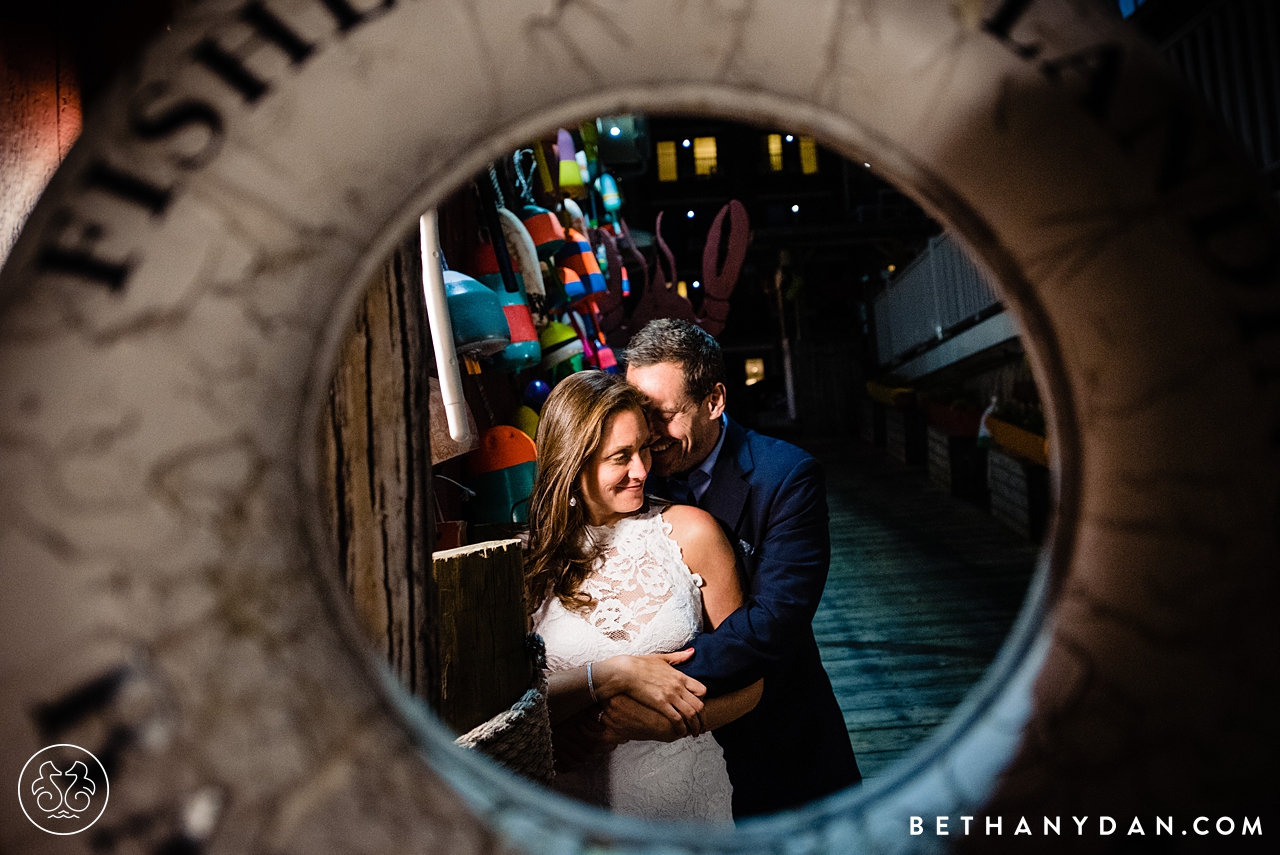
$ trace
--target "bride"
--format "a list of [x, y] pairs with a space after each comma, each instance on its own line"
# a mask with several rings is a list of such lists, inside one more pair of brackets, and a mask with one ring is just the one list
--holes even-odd
[[[716, 699], [705, 699], [705, 686], [672, 667], [693, 655], [685, 648], [698, 631], [714, 628], [742, 603], [732, 549], [713, 517], [694, 507], [654, 504], [642, 491], [650, 464], [643, 394], [616, 375], [587, 370], [559, 382], [545, 403], [537, 436], [538, 473], [529, 506], [531, 531], [525, 565], [528, 603], [537, 605], [532, 626], [546, 641], [550, 688], [549, 703], [556, 735], [557, 773], [553, 786], [566, 795], [644, 819], [732, 821], [731, 789], [721, 749], [710, 732], [750, 711], [760, 698], [762, 682]], [[686, 737], [670, 742], [624, 742], [609, 752], [590, 749], [601, 737], [602, 702], [622, 693], [668, 717]], [[577, 755], [579, 763], [566, 771], [563, 755]]]

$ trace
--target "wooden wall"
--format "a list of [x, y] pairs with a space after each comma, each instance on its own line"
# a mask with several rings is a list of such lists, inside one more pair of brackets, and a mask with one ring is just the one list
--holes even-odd
[[66, 29], [50, 16], [19, 16], [7, 13], [0, 20], [0, 265], [7, 257], [28, 215], [79, 133], [81, 125], [81, 97], [73, 53]]
[[[439, 515], [431, 464], [428, 372], [433, 360], [423, 294], [420, 250], [416, 231], [406, 238], [373, 278], [340, 354], [319, 436], [330, 535], [342, 577], [366, 637], [413, 693], [429, 703], [451, 727], [463, 733], [510, 707], [529, 686], [532, 676], [527, 648], [521, 552], [516, 540], [467, 547], [433, 555], [435, 521]], [[455, 257], [465, 252], [460, 234], [449, 237]]]
[[80, 133], [82, 119], [120, 71], [132, 64], [145, 46], [161, 33], [175, 14], [199, 0], [31, 0], [0, 4], [0, 265], [6, 258], [35, 203]]
[[342, 575], [365, 634], [410, 690], [434, 706], [439, 702], [440, 675], [436, 672], [431, 611], [436, 600], [429, 570], [434, 539], [429, 438], [427, 369], [432, 355], [421, 282], [421, 264], [416, 233], [401, 244], [373, 279], [345, 342], [330, 390], [330, 398], [320, 437], [331, 535]]

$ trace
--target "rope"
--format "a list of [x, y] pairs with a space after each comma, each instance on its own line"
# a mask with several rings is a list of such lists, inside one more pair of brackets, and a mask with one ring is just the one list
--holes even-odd
[[[494, 198], [496, 199], [498, 208], [506, 208], [504, 196], [500, 184], [495, 164], [491, 163], [488, 169], [488, 175], [494, 191]], [[491, 236], [491, 241], [497, 241], [497, 236]]]
[[[537, 169], [536, 157], [532, 148], [517, 150], [513, 155], [513, 162], [516, 184], [522, 198], [530, 204], [534, 204], [533, 183], [533, 177]], [[526, 154], [531, 159], [527, 172], [522, 166]]]
[[548, 683], [546, 676], [545, 644], [539, 636], [531, 632], [526, 639], [536, 672], [533, 686], [524, 693], [512, 707], [456, 739], [455, 744], [483, 753], [518, 774], [540, 783], [549, 784], [554, 775], [550, 721], [547, 703]]

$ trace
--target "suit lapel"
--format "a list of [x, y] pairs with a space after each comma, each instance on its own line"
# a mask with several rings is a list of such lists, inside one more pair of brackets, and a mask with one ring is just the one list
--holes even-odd
[[724, 444], [712, 472], [712, 480], [699, 505], [732, 531], [738, 539], [742, 537], [742, 517], [750, 493], [749, 474], [754, 468], [754, 462], [747, 442], [746, 431], [732, 419], [728, 419]]

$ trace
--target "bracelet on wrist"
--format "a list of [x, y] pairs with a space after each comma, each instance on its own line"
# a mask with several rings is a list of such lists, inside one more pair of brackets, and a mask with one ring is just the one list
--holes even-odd
[[592, 667], [593, 663], [589, 662], [586, 667], [587, 684], [590, 696], [593, 703], [599, 703], [599, 701], [596, 689], [594, 685]]

